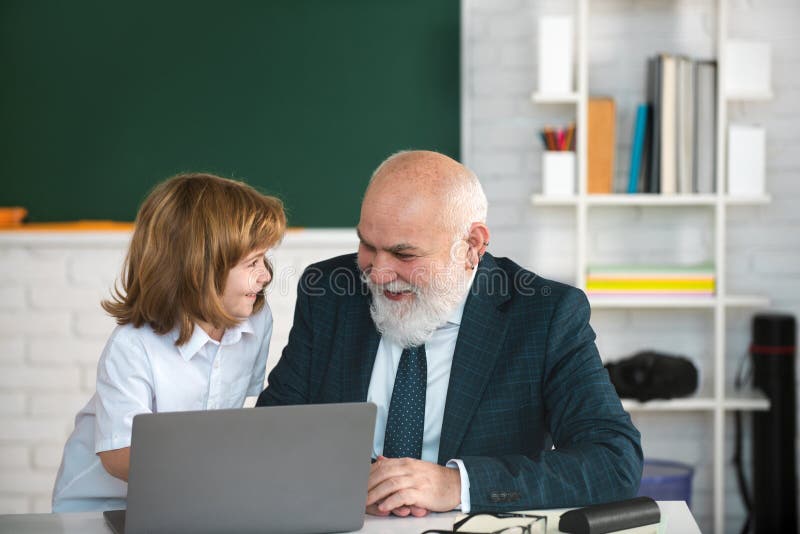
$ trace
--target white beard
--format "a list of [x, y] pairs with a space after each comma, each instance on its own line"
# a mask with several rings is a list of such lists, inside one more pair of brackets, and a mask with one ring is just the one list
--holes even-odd
[[[372, 295], [370, 313], [379, 333], [405, 348], [422, 345], [428, 341], [436, 329], [443, 326], [469, 289], [466, 283], [471, 279], [458, 270], [458, 265], [454, 262], [432, 277], [430, 285], [422, 287], [399, 281], [394, 281], [387, 284], [375, 284], [362, 271], [362, 278], [367, 285]], [[384, 290], [395, 292], [410, 291], [414, 294], [412, 298], [395, 301], [391, 300], [384, 295]]]

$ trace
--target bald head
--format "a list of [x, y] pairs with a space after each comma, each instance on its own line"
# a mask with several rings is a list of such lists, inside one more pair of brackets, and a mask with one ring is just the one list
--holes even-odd
[[364, 197], [357, 231], [359, 239], [358, 265], [373, 296], [370, 311], [378, 332], [406, 347], [423, 344], [463, 300], [473, 278], [470, 273], [478, 266], [489, 242], [489, 231], [486, 225], [486, 200], [476, 176], [460, 163], [439, 153], [424, 151], [409, 151], [395, 154], [382, 163], [373, 175]]
[[462, 164], [440, 153], [429, 151], [403, 151], [390, 156], [374, 172], [367, 189], [362, 206], [362, 216], [365, 206], [377, 204], [402, 206], [427, 219], [424, 223], [437, 226], [455, 238], [461, 238], [467, 234], [473, 222], [486, 223], [487, 201], [480, 184], [474, 173]]

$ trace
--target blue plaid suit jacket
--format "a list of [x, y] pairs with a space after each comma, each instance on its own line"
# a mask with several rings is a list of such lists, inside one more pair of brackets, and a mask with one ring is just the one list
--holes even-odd
[[[454, 458], [462, 459], [469, 477], [472, 512], [579, 506], [633, 497], [638, 489], [642, 467], [640, 435], [625, 412], [601, 362], [589, 324], [590, 308], [583, 292], [569, 286], [538, 277], [509, 260], [484, 254], [474, 283], [466, 303], [454, 353], [440, 441], [439, 464]], [[289, 341], [258, 400], [258, 406], [365, 401], [379, 338], [369, 313], [370, 294], [359, 278], [354, 253], [311, 265], [300, 280], [293, 326]]]

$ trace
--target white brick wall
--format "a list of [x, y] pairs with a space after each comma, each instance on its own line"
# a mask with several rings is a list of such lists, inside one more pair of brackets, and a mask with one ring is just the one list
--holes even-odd
[[[575, 214], [567, 208], [533, 207], [527, 202], [532, 193], [541, 191], [539, 129], [548, 124], [565, 124], [574, 118], [573, 106], [534, 106], [528, 98], [537, 85], [537, 24], [538, 16], [571, 12], [575, 3], [555, 0], [464, 0], [466, 26], [462, 96], [467, 136], [461, 155], [482, 180], [490, 203], [491, 252], [509, 256], [542, 275], [566, 281], [574, 280]], [[795, 0], [729, 0], [729, 36], [767, 41], [772, 44], [773, 101], [729, 105], [729, 120], [763, 125], [767, 132], [767, 187], [774, 200], [766, 207], [729, 207], [728, 242], [728, 286], [731, 291], [760, 293], [772, 298], [773, 309], [800, 315], [800, 155], [796, 147], [800, 144], [800, 40], [795, 27], [800, 18], [800, 3]], [[659, 51], [683, 52], [695, 56], [713, 57], [717, 2], [710, 0], [591, 0], [588, 42], [590, 93], [614, 95], [618, 107], [616, 184], [624, 184], [628, 169], [634, 105], [644, 99], [645, 57]], [[676, 258], [688, 261], [713, 258], [713, 235], [707, 231], [710, 211], [683, 208], [679, 210], [593, 209], [590, 217], [589, 258], [597, 261]], [[645, 347], [685, 353], [707, 370], [711, 367], [712, 340], [704, 329], [713, 327], [710, 312], [597, 311], [592, 316], [602, 356], [613, 360]], [[711, 422], [709, 414], [659, 415], [637, 415], [635, 419], [643, 432], [646, 456], [680, 459], [700, 466], [695, 477], [693, 509], [703, 532], [711, 531]], [[727, 373], [730, 379], [749, 341], [751, 309], [729, 313]], [[743, 514], [731, 469], [726, 476], [726, 531], [738, 532]]]
[[[72, 429], [74, 417], [94, 391], [96, 363], [115, 322], [99, 307], [100, 300], [107, 297], [120, 271], [129, 236], [125, 234], [45, 234], [0, 232], [0, 513], [50, 512], [50, 494], [60, 462], [64, 443]], [[308, 264], [318, 260], [356, 250], [357, 240], [353, 230], [290, 231], [273, 256], [275, 274], [268, 299], [272, 308], [275, 322], [267, 370], [273, 367], [288, 338], [299, 275]]]

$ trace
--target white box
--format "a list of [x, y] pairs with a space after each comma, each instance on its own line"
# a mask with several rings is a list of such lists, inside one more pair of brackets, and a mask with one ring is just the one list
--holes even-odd
[[758, 127], [731, 124], [729, 128], [728, 147], [728, 163], [727, 167], [728, 179], [728, 195], [733, 196], [751, 196], [765, 194], [765, 129]]
[[542, 164], [543, 174], [543, 195], [555, 197], [572, 196], [575, 194], [575, 152], [571, 151], [545, 151], [543, 154]]
[[724, 88], [729, 99], [758, 99], [771, 97], [771, 49], [769, 43], [738, 40], [727, 40], [725, 50], [727, 62], [724, 74]]
[[574, 89], [573, 77], [574, 49], [573, 22], [570, 16], [544, 16], [539, 19], [538, 46], [538, 85], [540, 93], [553, 94], [571, 93]]

